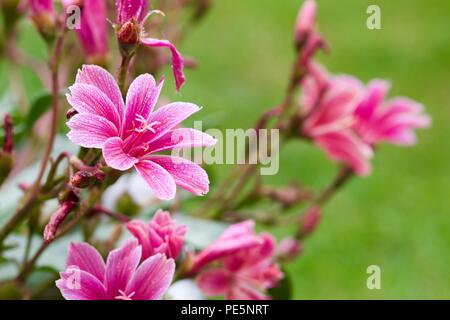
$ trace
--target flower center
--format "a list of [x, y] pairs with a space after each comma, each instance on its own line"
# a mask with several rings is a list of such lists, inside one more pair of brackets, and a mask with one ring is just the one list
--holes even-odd
[[149, 123], [147, 121], [143, 116], [139, 115], [137, 115], [135, 120], [139, 123], [141, 124], [140, 127], [135, 128], [134, 131], [141, 133], [148, 131], [154, 133], [157, 131], [152, 127], [161, 123], [157, 121]]
[[121, 290], [118, 290], [118, 292], [120, 295], [115, 297], [115, 299], [120, 300], [132, 300], [132, 298], [135, 294], [135, 292], [130, 293], [129, 295], [125, 294], [125, 292]]

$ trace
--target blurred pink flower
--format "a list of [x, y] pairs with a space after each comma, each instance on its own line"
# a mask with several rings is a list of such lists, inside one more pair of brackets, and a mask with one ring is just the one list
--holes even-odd
[[164, 81], [157, 84], [150, 74], [141, 75], [134, 80], [129, 89], [124, 103], [118, 86], [112, 75], [102, 68], [92, 65], [85, 65], [78, 73], [74, 85], [69, 88], [71, 93], [67, 95], [68, 102], [78, 113], [70, 119], [67, 124], [71, 130], [68, 134], [69, 139], [80, 146], [88, 148], [99, 148], [103, 150], [103, 155], [108, 166], [118, 170], [125, 171], [134, 167], [154, 192], [155, 196], [161, 199], [166, 200], [174, 198], [177, 185], [196, 195], [203, 195], [209, 191], [209, 181], [206, 172], [198, 165], [185, 159], [172, 156], [150, 155], [157, 152], [179, 148], [185, 148], [214, 145], [216, 141], [210, 136], [194, 129], [182, 128], [174, 128], [194, 113], [200, 110], [198, 106], [188, 103], [177, 102], [166, 105], [153, 112]]
[[[259, 235], [254, 234], [254, 221], [247, 221], [229, 226], [218, 239], [194, 258], [192, 272], [199, 273], [197, 280], [199, 287], [206, 295], [215, 296], [223, 295], [228, 299], [234, 300], [243, 299], [256, 300], [271, 299], [265, 294], [265, 290], [276, 286], [283, 275], [278, 266], [273, 260], [275, 252], [275, 241], [273, 237], [266, 233]], [[215, 262], [212, 266], [208, 264]]]
[[184, 59], [180, 53], [170, 41], [163, 39], [158, 39], [147, 37], [145, 35], [144, 25], [146, 18], [153, 12], [148, 12], [148, 0], [116, 0], [117, 20], [117, 35], [119, 43], [121, 43], [126, 47], [133, 45], [141, 44], [150, 47], [160, 48], [161, 47], [165, 47], [170, 50], [172, 57], [172, 66], [176, 87], [178, 92], [185, 81], [184, 70]]
[[186, 233], [186, 227], [183, 225], [177, 225], [171, 217], [169, 212], [158, 210], [152, 220], [147, 224], [139, 220], [133, 220], [127, 223], [126, 227], [136, 238], [142, 247], [142, 260], [156, 253], [160, 253], [164, 254], [169, 258], [177, 259], [184, 245], [184, 237]]
[[[82, 13], [80, 21], [81, 25], [80, 28], [75, 30], [89, 62], [103, 63], [106, 61], [108, 52], [107, 23], [107, 9], [105, 0], [83, 0]], [[71, 0], [66, 0], [62, 2], [66, 8], [70, 5], [78, 3], [77, 1]]]
[[65, 271], [60, 273], [60, 279], [56, 281], [56, 285], [65, 299], [70, 300], [156, 300], [161, 298], [168, 288], [172, 280], [175, 267], [174, 259], [168, 259], [162, 254], [157, 254], [146, 259], [139, 265], [141, 258], [141, 248], [135, 239], [128, 241], [125, 245], [109, 253], [106, 264], [101, 256], [95, 248], [86, 243], [70, 244]]
[[355, 122], [354, 115], [355, 108], [360, 100], [363, 90], [362, 84], [355, 78], [348, 76], [333, 76], [329, 75], [320, 67], [316, 65], [312, 65], [312, 71], [303, 81], [303, 87], [304, 91], [301, 100], [304, 104], [304, 110], [307, 116], [303, 126], [304, 133], [313, 139], [316, 144], [327, 153], [330, 158], [336, 161], [346, 163], [359, 175], [365, 175], [369, 174], [371, 169], [370, 162], [372, 155], [372, 149], [358, 137], [353, 128]]
[[388, 101], [384, 102], [385, 97], [389, 90], [389, 83], [382, 80], [374, 80], [369, 83], [363, 99], [355, 111], [356, 121], [355, 126], [356, 130], [365, 142], [372, 145], [384, 141], [394, 144], [405, 145], [411, 145], [416, 143], [416, 136], [413, 130], [419, 128], [425, 128], [430, 125], [431, 120], [428, 116], [423, 114], [423, 106], [415, 101], [402, 97], [398, 97]]

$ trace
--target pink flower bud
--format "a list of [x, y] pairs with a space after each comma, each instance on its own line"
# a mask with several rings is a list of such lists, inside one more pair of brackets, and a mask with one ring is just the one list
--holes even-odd
[[295, 30], [295, 35], [297, 44], [304, 42], [309, 33], [310, 35], [314, 29], [316, 20], [317, 6], [315, 0], [306, 0], [303, 4], [299, 12], [297, 19]]
[[117, 31], [117, 38], [120, 44], [125, 45], [135, 45], [139, 44], [140, 36], [140, 25], [133, 21], [129, 21], [119, 27], [121, 28]]
[[73, 208], [75, 204], [73, 201], [67, 201], [63, 203], [62, 203], [60, 207], [51, 217], [49, 222], [46, 226], [44, 230], [44, 240], [47, 244], [48, 243], [52, 242], [55, 238], [58, 228]]
[[183, 225], [177, 225], [168, 212], [159, 210], [151, 221], [147, 224], [139, 220], [133, 220], [127, 224], [127, 228], [138, 240], [142, 248], [142, 258], [145, 259], [157, 253], [163, 253], [169, 258], [176, 259], [180, 254], [184, 244], [184, 238], [186, 231], [186, 227]]
[[300, 228], [299, 233], [301, 237], [304, 237], [312, 233], [316, 228], [320, 220], [321, 216], [321, 208], [317, 207], [312, 207], [314, 208], [309, 209], [305, 214], [301, 216], [300, 221]]
[[6, 153], [11, 154], [13, 150], [14, 131], [12, 119], [10, 115], [9, 114], [5, 114], [4, 119], [4, 127], [3, 125], [4, 131], [4, 138], [3, 151]]
[[105, 177], [105, 173], [100, 170], [96, 168], [92, 169], [94, 170], [85, 170], [79, 171], [74, 174], [71, 179], [71, 183], [73, 187], [78, 188], [87, 188], [95, 184], [96, 183], [102, 183]]
[[301, 243], [292, 237], [285, 237], [280, 243], [278, 247], [277, 254], [280, 259], [288, 261], [294, 259], [300, 255], [303, 250]]

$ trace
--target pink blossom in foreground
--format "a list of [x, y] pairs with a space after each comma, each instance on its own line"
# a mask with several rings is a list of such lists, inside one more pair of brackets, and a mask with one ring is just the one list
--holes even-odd
[[[83, 0], [82, 11], [80, 22], [80, 28], [75, 30], [85, 53], [89, 61], [104, 63], [107, 58], [108, 50], [107, 25], [107, 15], [106, 0]], [[66, 0], [62, 2], [66, 8], [70, 5], [77, 3], [73, 0]]]
[[127, 228], [139, 242], [142, 247], [142, 259], [146, 259], [148, 257], [157, 253], [165, 254], [169, 258], [176, 259], [180, 254], [184, 244], [184, 237], [186, 233], [186, 227], [183, 225], [177, 225], [168, 212], [158, 210], [152, 220], [147, 224], [139, 220], [133, 220], [126, 224]]
[[275, 252], [275, 241], [273, 237], [266, 233], [258, 235], [254, 234], [254, 221], [246, 221], [228, 227], [218, 239], [194, 258], [192, 272], [199, 273], [197, 280], [199, 287], [206, 295], [215, 296], [223, 295], [227, 299], [237, 300], [238, 299], [254, 300], [271, 299], [265, 294], [266, 290], [276, 286], [283, 275], [278, 266], [273, 260]]
[[102, 68], [92, 65], [85, 65], [78, 73], [74, 85], [69, 88], [70, 92], [67, 96], [68, 103], [79, 113], [70, 119], [67, 124], [71, 130], [68, 134], [69, 140], [83, 147], [102, 149], [104, 158], [108, 166], [118, 170], [124, 171], [134, 167], [153, 191], [155, 196], [161, 199], [166, 200], [174, 198], [177, 185], [196, 195], [203, 195], [209, 191], [209, 180], [205, 171], [198, 165], [188, 160], [173, 156], [153, 155], [154, 153], [166, 150], [214, 145], [216, 141], [210, 136], [194, 129], [182, 128], [176, 128], [181, 122], [200, 109], [197, 105], [180, 102], [173, 103], [160, 107], [157, 111], [153, 110], [159, 96], [164, 81], [157, 84], [151, 74], [143, 74], [136, 78], [130, 86], [124, 103], [118, 86], [112, 75]]
[[87, 243], [78, 243], [70, 245], [65, 271], [60, 273], [60, 279], [56, 281], [56, 285], [65, 299], [70, 300], [154, 300], [161, 299], [171, 283], [175, 268], [174, 259], [168, 259], [162, 254], [153, 255], [139, 264], [141, 260], [141, 249], [136, 240], [129, 240], [125, 245], [109, 253], [106, 263], [96, 249]]
[[388, 82], [381, 80], [374, 80], [369, 83], [363, 99], [355, 111], [356, 121], [355, 126], [356, 130], [365, 142], [372, 145], [381, 142], [388, 142], [393, 144], [406, 145], [411, 145], [416, 143], [416, 136], [413, 130], [419, 128], [425, 128], [430, 125], [431, 120], [428, 116], [423, 114], [423, 105], [404, 97], [398, 97], [384, 102], [386, 96], [389, 90], [389, 86]]
[[172, 57], [172, 66], [176, 87], [178, 92], [185, 81], [184, 70], [184, 59], [180, 53], [170, 41], [163, 39], [158, 39], [147, 37], [145, 33], [144, 26], [145, 20], [152, 12], [148, 12], [148, 0], [116, 0], [117, 22], [117, 36], [119, 43], [126, 47], [141, 44], [150, 47], [158, 48], [163, 47], [167, 48], [170, 50]]
[[362, 84], [356, 79], [348, 76], [334, 76], [328, 75], [322, 68], [312, 65], [313, 71], [303, 80], [303, 87], [304, 91], [301, 100], [304, 104], [304, 111], [308, 114], [303, 126], [304, 133], [312, 138], [316, 145], [325, 151], [332, 160], [348, 164], [358, 175], [365, 175], [369, 174], [371, 169], [370, 160], [372, 153], [370, 146], [363, 142], [352, 129], [355, 123], [354, 112], [361, 97], [363, 90]]

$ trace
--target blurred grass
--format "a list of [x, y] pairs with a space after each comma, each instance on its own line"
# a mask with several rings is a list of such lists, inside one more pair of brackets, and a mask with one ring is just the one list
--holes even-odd
[[[304, 255], [288, 268], [295, 281], [295, 298], [303, 299], [358, 298], [450, 298], [450, 208], [449, 204], [450, 180], [450, 139], [448, 139], [450, 115], [450, 35], [448, 20], [450, 2], [410, 0], [389, 1], [319, 0], [319, 22], [321, 31], [331, 44], [332, 54], [319, 57], [332, 72], [353, 74], [365, 81], [377, 77], [390, 79], [393, 85], [392, 94], [406, 95], [424, 103], [433, 120], [433, 128], [419, 133], [419, 144], [413, 148], [380, 147], [373, 162], [374, 170], [370, 178], [354, 180], [327, 205], [323, 222], [315, 235], [306, 241]], [[229, 128], [250, 126], [257, 118], [259, 113], [278, 103], [282, 98], [293, 53], [292, 46], [293, 26], [301, 1], [285, 0], [271, 1], [248, 0], [244, 1], [218, 1], [209, 16], [191, 35], [182, 49], [185, 54], [194, 56], [199, 61], [199, 69], [187, 75], [188, 81], [180, 98], [205, 106], [198, 118], [217, 113], [221, 123]], [[321, 152], [305, 145], [293, 143], [282, 152], [280, 174], [268, 179], [269, 183], [280, 184], [296, 176], [306, 183], [317, 187], [324, 186], [335, 172]], [[369, 4], [380, 5], [382, 15], [382, 30], [367, 30], [366, 25], [366, 9]], [[382, 290], [372, 290], [366, 288], [366, 268], [373, 264], [380, 265], [382, 272]]]
[[[419, 143], [415, 148], [380, 147], [373, 162], [375, 172], [367, 179], [355, 179], [327, 205], [324, 218], [317, 233], [305, 242], [305, 254], [288, 268], [294, 281], [296, 299], [366, 298], [450, 298], [450, 208], [449, 204], [450, 178], [450, 141], [447, 137], [450, 118], [450, 35], [448, 19], [450, 3], [441, 1], [402, 0], [392, 1], [318, 0], [320, 30], [333, 47], [330, 56], [320, 55], [320, 59], [332, 72], [353, 74], [365, 81], [377, 77], [390, 79], [393, 84], [392, 93], [409, 96], [425, 104], [434, 121], [431, 130], [419, 132]], [[187, 41], [180, 49], [185, 55], [195, 57], [199, 64], [199, 69], [187, 73], [188, 81], [181, 94], [171, 94], [174, 99], [194, 102], [205, 107], [196, 119], [213, 119], [221, 128], [247, 128], [253, 124], [261, 112], [277, 104], [282, 99], [293, 55], [293, 26], [301, 0], [255, 0], [235, 1], [217, 0], [210, 14], [189, 36]], [[291, 143], [282, 151], [280, 174], [266, 179], [270, 184], [284, 184], [296, 176], [306, 184], [319, 188], [325, 186], [336, 170], [320, 151], [300, 143]], [[366, 25], [366, 9], [369, 4], [378, 4], [382, 11], [382, 30], [367, 30]], [[371, 291], [366, 288], [366, 268], [373, 264], [380, 265], [382, 272], [382, 289]], [[27, 51], [45, 57], [45, 48], [32, 32], [20, 40]], [[41, 90], [38, 77], [30, 71], [24, 71], [28, 93]], [[8, 86], [5, 70], [8, 64], [1, 64], [0, 92], [4, 94]], [[215, 173], [221, 177], [228, 167], [215, 166]], [[169, 84], [164, 90], [167, 95], [174, 91]]]

